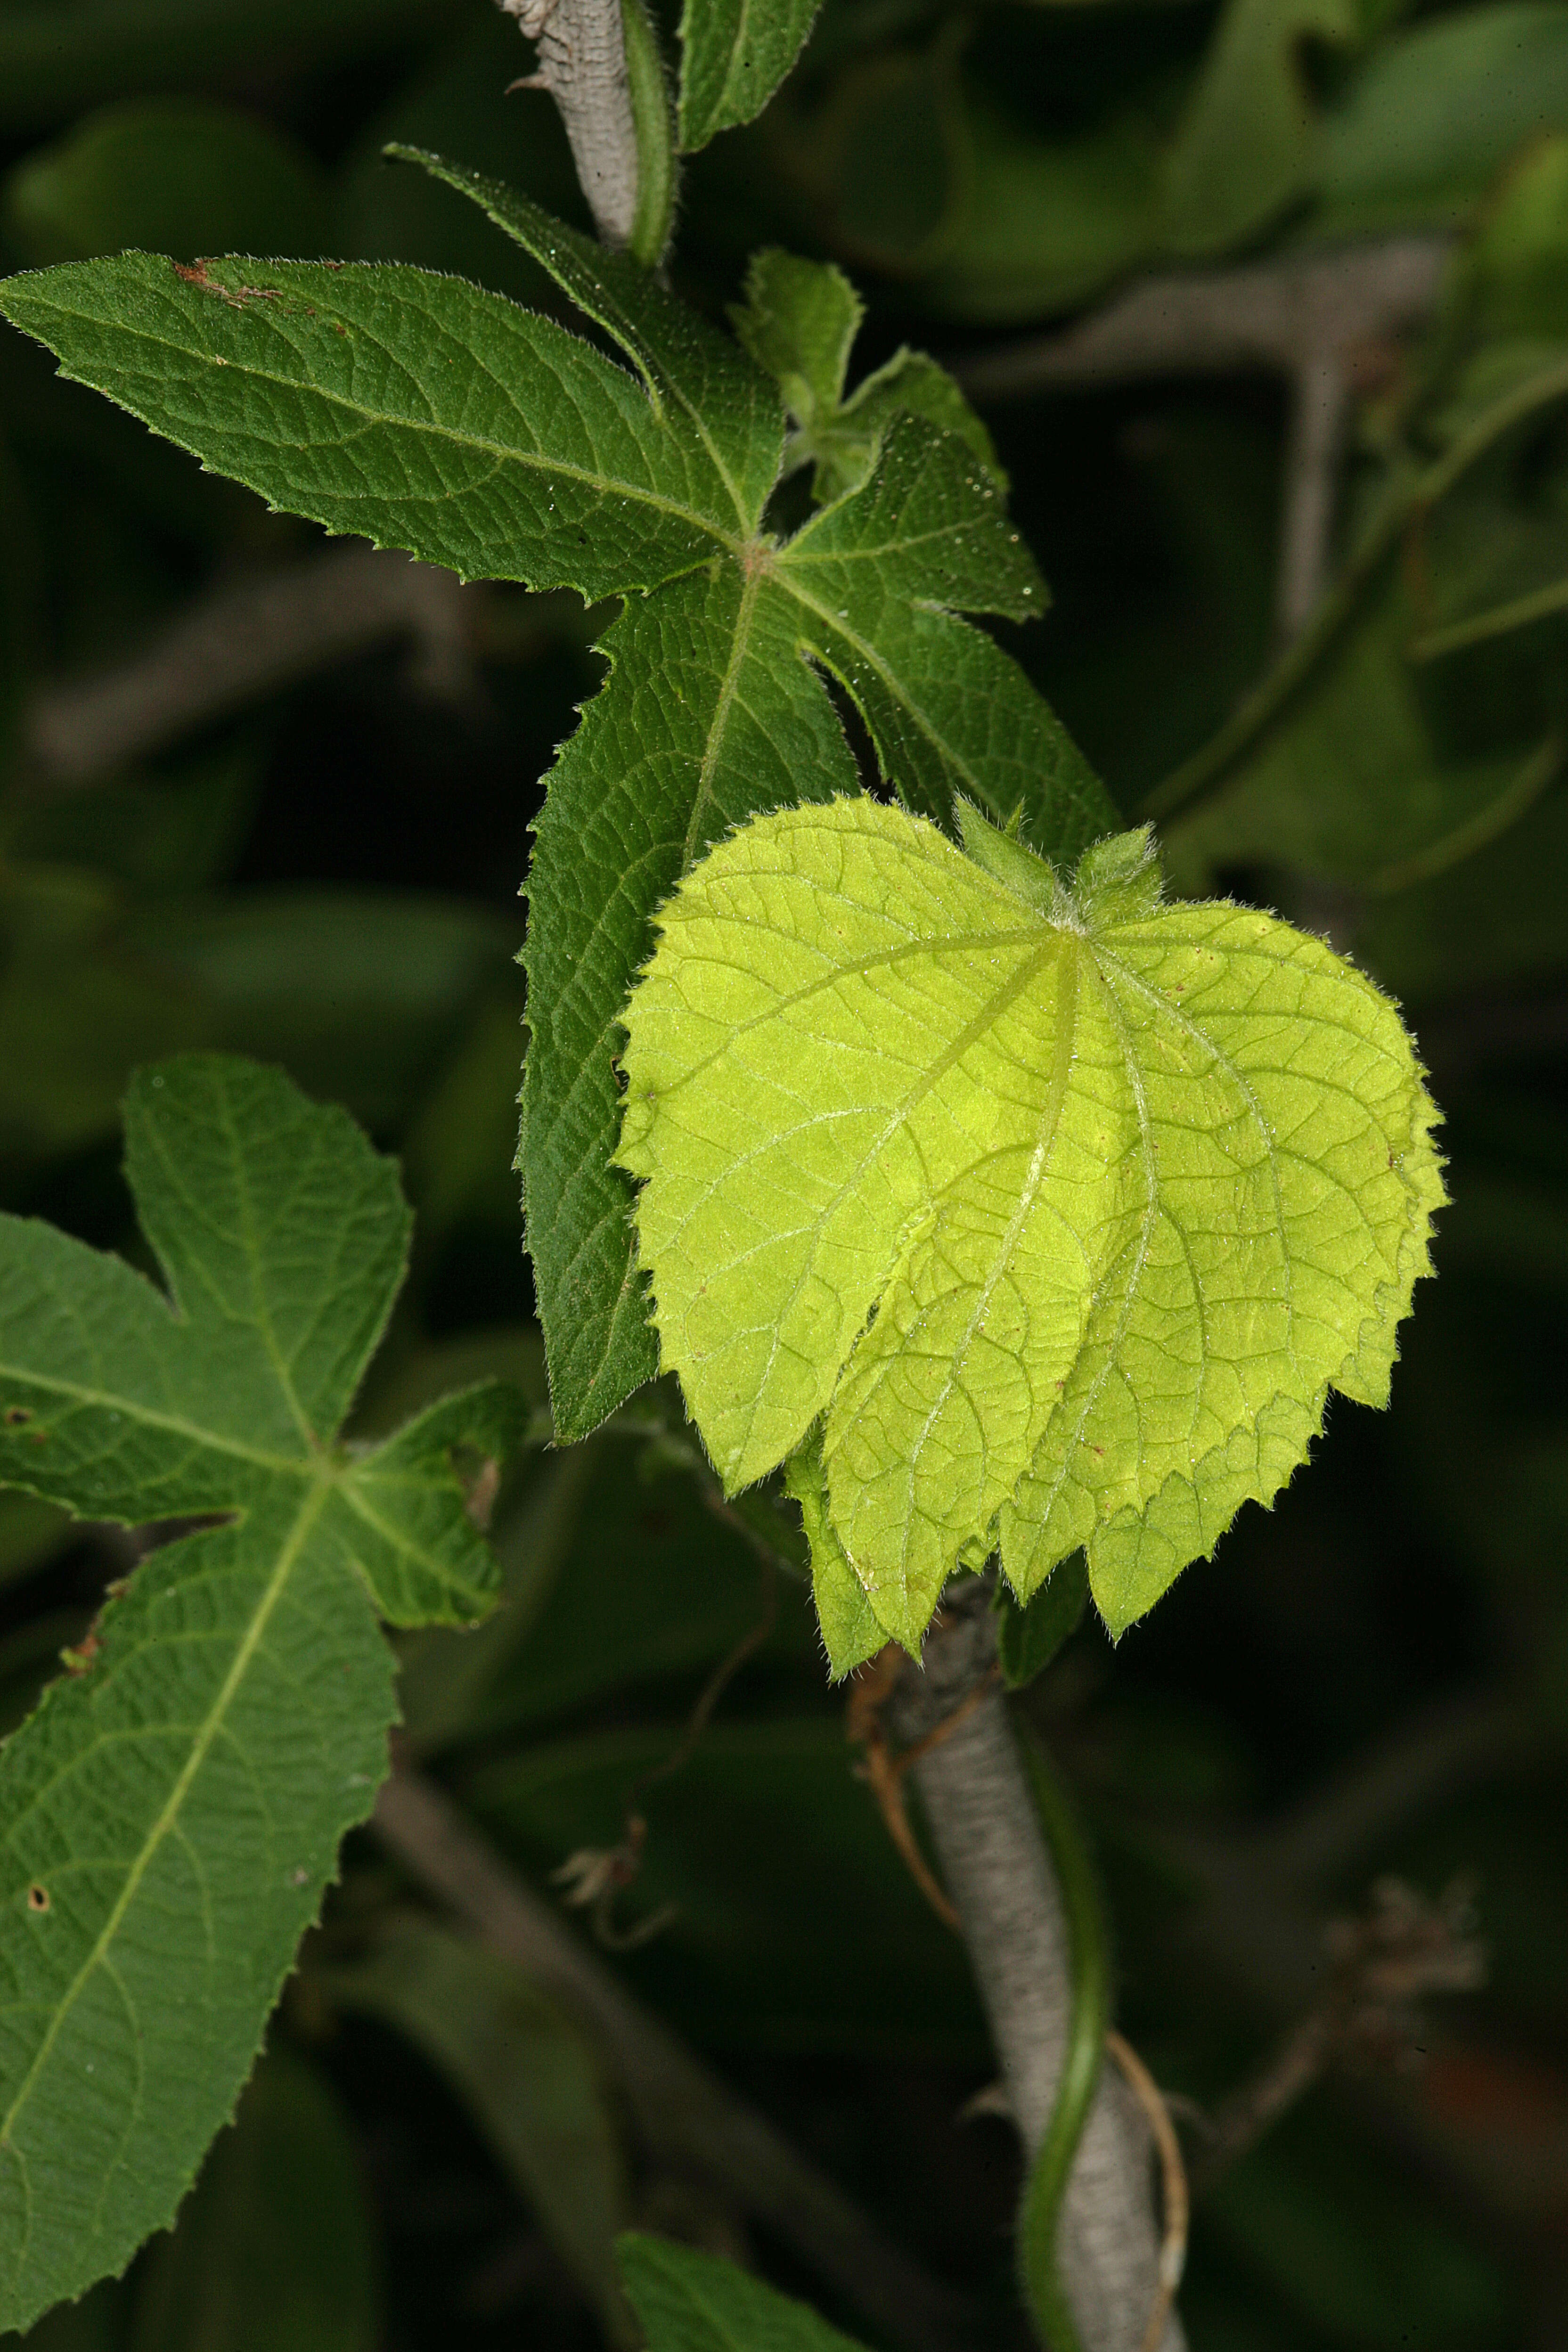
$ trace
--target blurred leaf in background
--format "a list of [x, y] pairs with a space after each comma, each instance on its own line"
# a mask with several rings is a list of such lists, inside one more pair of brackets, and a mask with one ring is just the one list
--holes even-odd
[[325, 178], [310, 157], [257, 120], [236, 110], [192, 100], [128, 101], [103, 109], [79, 121], [67, 137], [13, 167], [0, 199], [4, 228], [22, 259], [39, 266], [135, 247], [187, 255], [235, 251], [311, 254], [322, 249], [328, 221]]

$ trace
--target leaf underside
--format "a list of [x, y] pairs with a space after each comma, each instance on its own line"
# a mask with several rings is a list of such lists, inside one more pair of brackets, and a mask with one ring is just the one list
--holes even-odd
[[909, 806], [944, 821], [960, 793], [1023, 826], [1047, 854], [1068, 858], [1116, 821], [1101, 786], [1016, 664], [959, 613], [1030, 616], [1045, 592], [969, 439], [883, 397], [874, 462], [856, 487], [781, 544], [763, 523], [784, 460], [786, 417], [778, 385], [737, 343], [681, 308], [627, 257], [606, 253], [498, 184], [411, 150], [395, 150], [470, 197], [537, 258], [626, 356], [626, 364], [495, 294], [408, 267], [227, 260], [184, 268], [142, 254], [17, 277], [0, 286], [0, 311], [59, 354], [63, 368], [275, 505], [474, 576], [628, 599], [605, 641], [611, 672], [552, 772], [529, 884], [530, 1040], [519, 1158], [559, 1436], [584, 1435], [651, 1373], [657, 1355], [636, 1265], [628, 1188], [611, 1164], [619, 1111], [613, 1061], [618, 1011], [650, 943], [652, 913], [704, 847], [760, 810], [855, 792], [857, 772], [829, 689], [856, 704], [884, 776]]
[[0, 2328], [26, 2326], [40, 2310], [121, 2266], [148, 2232], [168, 2223], [209, 2141], [230, 2114], [302, 1931], [315, 1916], [344, 1830], [366, 1816], [385, 1770], [394, 1668], [376, 1620], [467, 1622], [491, 1598], [494, 1564], [466, 1517], [448, 1451], [458, 1438], [499, 1454], [510, 1444], [520, 1406], [499, 1386], [446, 1400], [369, 1454], [348, 1458], [334, 1440], [403, 1276], [409, 1222], [394, 1171], [342, 1112], [310, 1106], [281, 1075], [221, 1057], [189, 1057], [140, 1075], [126, 1103], [127, 1174], [171, 1293], [43, 1223], [0, 1217], [0, 1478], [93, 1519], [222, 1518], [150, 1555], [109, 1602], [73, 1665], [0, 1752]]
[[831, 1530], [886, 1633], [915, 1648], [958, 1555], [994, 1548], [1022, 1600], [1082, 1544], [1100, 1615], [1116, 1634], [1146, 1611], [1189, 1560], [1206, 1555], [1246, 1498], [1271, 1499], [1321, 1430], [1328, 1390], [1381, 1403], [1441, 1189], [1431, 1104], [1394, 1007], [1322, 943], [1254, 910], [1223, 903], [1163, 905], [1146, 835], [1121, 835], [1085, 854], [1069, 894], [1045, 865], [969, 814], [967, 858], [930, 824], [862, 799], [764, 816], [712, 850], [662, 909], [658, 948], [629, 1002], [622, 1163], [642, 1183], [636, 1212], [662, 1345], [727, 1488], [740, 1488], [790, 1457], [818, 1424]]

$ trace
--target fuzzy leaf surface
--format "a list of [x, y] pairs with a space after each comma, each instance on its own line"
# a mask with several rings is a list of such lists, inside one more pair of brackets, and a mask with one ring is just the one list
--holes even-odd
[[845, 399], [844, 389], [851, 350], [864, 310], [848, 279], [834, 266], [806, 261], [770, 247], [755, 255], [748, 271], [744, 303], [730, 307], [730, 316], [740, 342], [776, 383], [795, 427], [785, 464], [814, 461], [816, 495], [826, 502], [860, 485], [873, 462], [881, 438], [900, 414], [913, 414], [963, 440], [1002, 492], [1008, 485], [988, 430], [951, 375], [927, 355], [903, 347]]
[[1430, 1102], [1395, 1009], [1350, 964], [1269, 916], [1227, 904], [1163, 905], [1147, 834], [1116, 835], [1085, 853], [1069, 891], [1043, 861], [966, 812], [967, 857], [928, 824], [864, 800], [780, 812], [752, 824], [708, 855], [661, 911], [659, 945], [628, 1006], [622, 1165], [643, 1182], [636, 1212], [663, 1349], [727, 1487], [741, 1488], [794, 1453], [819, 1420], [831, 1528], [882, 1626], [914, 1649], [961, 1551], [995, 1548], [1021, 1600], [1081, 1544], [1105, 1622], [1118, 1633], [1214, 1544], [1246, 1498], [1272, 1499], [1321, 1428], [1328, 1389], [1381, 1403], [1441, 1192]]
[[410, 1223], [395, 1173], [342, 1112], [311, 1106], [282, 1075], [222, 1057], [188, 1057], [140, 1075], [126, 1102], [127, 1173], [169, 1295], [124, 1265], [36, 1222], [0, 1218], [0, 1478], [94, 1519], [224, 1514], [223, 1521], [153, 1552], [105, 1608], [89, 1643], [0, 1754], [0, 2327], [25, 2327], [41, 2309], [121, 2266], [143, 2237], [169, 2221], [211, 2137], [230, 2114], [300, 1934], [315, 1915], [344, 1830], [365, 1816], [386, 1769], [385, 1732], [395, 1715], [392, 1663], [376, 1620], [467, 1622], [487, 1605], [496, 1579], [448, 1457], [457, 1440], [499, 1454], [511, 1444], [521, 1406], [500, 1386], [444, 1401], [370, 1454], [345, 1454], [336, 1434], [401, 1284]]
[[498, 296], [405, 266], [212, 261], [193, 271], [143, 254], [18, 277], [0, 286], [0, 310], [58, 353], [63, 368], [277, 505], [474, 575], [627, 598], [604, 641], [611, 674], [553, 769], [528, 886], [531, 1026], [519, 1159], [558, 1435], [583, 1436], [651, 1374], [656, 1361], [623, 1177], [611, 1165], [619, 1112], [613, 1060], [620, 1005], [650, 943], [652, 912], [705, 847], [751, 814], [858, 789], [828, 680], [858, 706], [884, 775], [908, 805], [945, 821], [959, 793], [1006, 817], [1021, 807], [1027, 835], [1047, 855], [1068, 858], [1116, 820], [1100, 784], [1017, 666], [960, 613], [1026, 618], [1044, 606], [1044, 588], [969, 440], [885, 395], [853, 487], [782, 545], [763, 520], [785, 457], [786, 416], [775, 383], [736, 342], [680, 307], [626, 257], [608, 254], [499, 184], [408, 149], [395, 151], [468, 196], [540, 261], [628, 363]]

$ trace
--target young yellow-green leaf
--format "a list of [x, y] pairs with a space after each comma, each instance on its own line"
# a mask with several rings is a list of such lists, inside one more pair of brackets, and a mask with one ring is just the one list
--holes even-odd
[[834, 2329], [807, 2306], [772, 2289], [730, 2262], [652, 2235], [626, 2231], [616, 2241], [616, 2255], [626, 2290], [645, 2332], [649, 2352], [863, 2352], [863, 2348]]
[[662, 1347], [727, 1487], [742, 1487], [798, 1448], [820, 1415], [831, 1525], [881, 1624], [913, 1649], [963, 1549], [994, 1545], [1020, 1599], [1081, 1543], [1100, 1614], [1118, 1633], [1217, 1539], [1245, 1498], [1271, 1499], [1321, 1428], [1328, 1389], [1381, 1402], [1441, 1191], [1430, 1101], [1395, 1008], [1324, 945], [1258, 911], [1224, 903], [1164, 905], [1147, 834], [1114, 835], [1084, 854], [1069, 890], [1044, 862], [965, 810], [967, 856], [918, 819], [863, 800], [780, 812], [744, 827], [705, 857], [661, 911], [659, 945], [628, 1006], [622, 1164], [642, 1182], [636, 1213]]
[[168, 2222], [209, 2140], [231, 2112], [300, 1934], [315, 1915], [344, 1829], [365, 1817], [385, 1769], [394, 1667], [376, 1619], [469, 1621], [492, 1597], [494, 1564], [468, 1518], [449, 1454], [457, 1442], [499, 1455], [514, 1444], [521, 1401], [499, 1385], [443, 1401], [373, 1452], [345, 1452], [337, 1434], [402, 1279], [410, 1223], [395, 1173], [342, 1112], [311, 1106], [281, 1074], [216, 1056], [174, 1060], [139, 1076], [126, 1102], [127, 1175], [170, 1291], [40, 1223], [0, 1217], [0, 1484], [26, 1488], [92, 1519], [222, 1515], [221, 1522], [153, 1552], [108, 1605], [73, 1665], [0, 1752], [0, 2328], [26, 2326], [41, 2309], [121, 2266], [144, 2236]]

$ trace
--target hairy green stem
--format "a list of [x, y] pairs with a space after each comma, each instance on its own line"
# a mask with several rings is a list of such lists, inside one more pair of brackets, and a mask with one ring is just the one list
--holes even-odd
[[656, 29], [644, 0], [620, 0], [628, 89], [637, 148], [637, 200], [626, 248], [646, 268], [656, 268], [664, 257], [673, 227], [679, 171], [672, 99]]
[[1024, 1723], [1015, 1719], [1015, 1729], [1029, 1788], [1056, 1872], [1068, 1935], [1071, 2002], [1068, 2043], [1049, 2123], [1027, 2174], [1019, 2210], [1016, 2242], [1020, 2281], [1037, 2335], [1049, 2352], [1080, 2352], [1078, 2332], [1058, 2261], [1058, 2242], [1067, 2188], [1099, 2082], [1109, 2018], [1109, 1957], [1095, 1875], [1071, 1809], [1038, 1740]]

